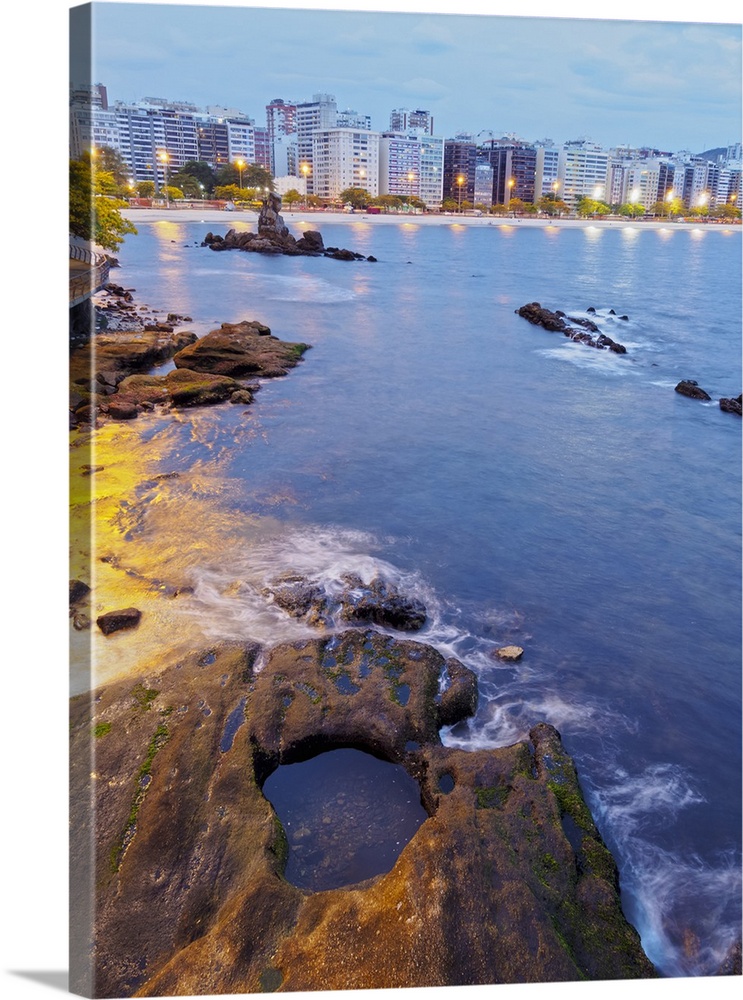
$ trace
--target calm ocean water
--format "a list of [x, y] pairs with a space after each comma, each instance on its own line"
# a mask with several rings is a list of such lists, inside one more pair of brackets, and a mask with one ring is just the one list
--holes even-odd
[[[197, 245], [209, 229], [224, 234], [227, 223], [144, 223], [123, 247], [116, 279], [153, 307], [190, 314], [199, 333], [225, 322], [259, 318], [283, 339], [307, 341], [314, 346], [288, 378], [265, 384], [252, 407], [228, 406], [187, 415], [171, 442], [170, 467], [188, 468], [218, 454], [231, 484], [229, 511], [265, 526], [217, 553], [194, 546], [189, 562], [199, 612], [215, 635], [276, 639], [301, 627], [267, 615], [260, 587], [284, 570], [298, 570], [329, 583], [351, 570], [367, 577], [380, 570], [426, 601], [431, 621], [419, 638], [464, 661], [480, 676], [478, 717], [443, 734], [444, 742], [464, 747], [499, 746], [520, 739], [540, 719], [556, 725], [577, 764], [587, 798], [620, 867], [625, 908], [653, 962], [668, 976], [712, 974], [740, 929], [741, 719], [741, 420], [719, 410], [717, 399], [741, 392], [741, 234], [710, 230], [577, 229], [350, 224], [321, 226], [325, 242], [375, 255], [378, 264], [212, 252]], [[625, 357], [591, 349], [527, 324], [513, 310], [532, 300], [575, 316], [593, 305], [605, 332], [628, 347]], [[712, 404], [685, 399], [672, 390], [680, 378], [693, 378], [714, 397]], [[501, 665], [491, 653], [511, 641], [527, 650], [518, 665]], [[237, 607], [222, 596], [236, 578], [253, 594]]]

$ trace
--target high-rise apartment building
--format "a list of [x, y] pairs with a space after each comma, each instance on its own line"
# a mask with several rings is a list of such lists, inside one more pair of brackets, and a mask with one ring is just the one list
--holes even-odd
[[570, 208], [574, 208], [582, 197], [586, 197], [598, 200], [605, 200], [609, 178], [609, 154], [596, 144], [583, 140], [565, 144], [559, 153], [558, 166], [560, 193], [561, 197]]
[[433, 117], [429, 111], [418, 109], [412, 111], [406, 108], [393, 109], [390, 114], [389, 131], [406, 133], [414, 130], [418, 130], [433, 136]]
[[274, 175], [280, 173], [273, 159], [273, 149], [275, 144], [285, 136], [296, 134], [296, 103], [286, 101], [277, 97], [266, 106], [266, 117], [268, 138], [271, 148], [271, 170]]
[[475, 174], [477, 159], [477, 145], [472, 137], [459, 136], [444, 142], [444, 169], [443, 192], [444, 198], [456, 200], [460, 204], [464, 201], [474, 202]]
[[313, 96], [311, 101], [296, 104], [297, 155], [299, 163], [299, 169], [307, 178], [307, 192], [316, 194], [313, 157], [313, 135], [335, 128], [337, 123], [337, 107], [334, 95], [317, 93]]
[[350, 128], [358, 130], [362, 129], [371, 130], [371, 117], [350, 109], [337, 112], [336, 125], [339, 127]]
[[312, 193], [328, 200], [337, 199], [343, 190], [354, 187], [366, 190], [373, 198], [379, 194], [379, 162], [380, 132], [339, 128], [313, 131], [312, 142]]

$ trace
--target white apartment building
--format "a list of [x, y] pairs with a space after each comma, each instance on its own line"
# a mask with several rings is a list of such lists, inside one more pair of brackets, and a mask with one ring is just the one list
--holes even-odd
[[380, 132], [339, 128], [314, 131], [312, 138], [312, 193], [326, 199], [336, 199], [344, 189], [353, 187], [364, 188], [373, 198], [379, 194]]
[[300, 172], [307, 176], [308, 193], [320, 194], [315, 187], [315, 175], [313, 157], [314, 137], [316, 133], [335, 128], [337, 124], [337, 107], [334, 95], [326, 94], [314, 94], [311, 101], [296, 104], [296, 116], [297, 154]]
[[660, 176], [660, 163], [656, 160], [640, 160], [626, 165], [623, 174], [621, 203], [641, 205], [649, 212], [658, 200], [658, 196]]
[[536, 150], [535, 195], [537, 202], [540, 197], [555, 194], [561, 198], [559, 171], [559, 148], [552, 146], [538, 146]]
[[346, 109], [337, 113], [336, 123], [337, 127], [351, 128], [358, 130], [362, 129], [371, 130], [371, 116], [362, 114], [350, 109]]
[[583, 196], [603, 201], [606, 197], [609, 175], [609, 154], [596, 145], [586, 142], [579, 145], [567, 144], [559, 151], [558, 170], [559, 194], [568, 206], [573, 208]]
[[440, 207], [443, 199], [444, 138], [420, 132], [418, 138], [420, 145], [420, 172], [419, 197], [429, 209], [435, 209]]
[[420, 109], [412, 110], [405, 108], [392, 109], [390, 114], [389, 131], [407, 133], [413, 130], [420, 130], [430, 135], [433, 135], [433, 117], [429, 111]]
[[444, 140], [440, 137], [434, 137], [417, 131], [406, 134], [389, 131], [381, 134], [379, 161], [379, 193], [420, 198], [428, 208], [440, 207], [443, 195], [443, 170]]

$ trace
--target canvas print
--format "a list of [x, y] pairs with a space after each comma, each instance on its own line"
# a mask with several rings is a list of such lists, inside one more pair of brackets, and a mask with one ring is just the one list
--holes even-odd
[[741, 25], [97, 2], [70, 9], [70, 899], [72, 991], [91, 997], [165, 996], [740, 976], [741, 968]]

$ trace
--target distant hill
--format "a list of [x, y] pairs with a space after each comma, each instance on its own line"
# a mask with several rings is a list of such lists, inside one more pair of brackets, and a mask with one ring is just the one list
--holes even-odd
[[698, 158], [704, 159], [715, 163], [720, 156], [724, 156], [727, 151], [727, 147], [717, 147], [715, 148], [706, 150], [694, 155]]

